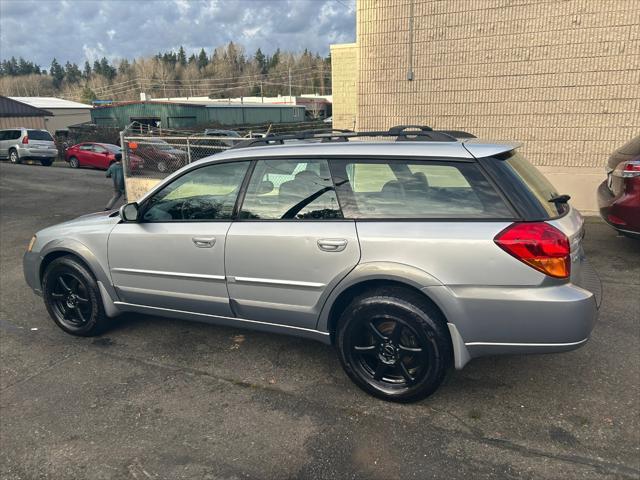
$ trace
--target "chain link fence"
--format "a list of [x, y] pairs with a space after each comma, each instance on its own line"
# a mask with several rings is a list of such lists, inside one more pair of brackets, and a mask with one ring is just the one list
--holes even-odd
[[303, 130], [315, 130], [326, 129], [326, 125], [316, 122], [307, 123], [249, 126], [244, 126], [237, 130], [209, 129], [198, 132], [161, 129], [134, 123], [120, 133], [120, 144], [122, 148], [126, 191], [128, 201], [136, 201], [168, 175], [190, 163], [224, 151], [243, 141], [268, 135]]

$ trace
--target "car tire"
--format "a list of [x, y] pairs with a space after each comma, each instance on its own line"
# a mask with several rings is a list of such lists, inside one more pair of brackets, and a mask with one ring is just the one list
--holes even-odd
[[156, 163], [156, 169], [161, 173], [166, 173], [168, 170], [168, 165], [165, 160], [161, 160]]
[[43, 276], [42, 291], [46, 308], [52, 319], [64, 331], [75, 336], [94, 336], [103, 332], [108, 323], [98, 286], [93, 274], [80, 261], [70, 256], [63, 256], [52, 261], [47, 267]]
[[340, 361], [347, 375], [364, 391], [383, 400], [407, 403], [421, 400], [432, 394], [442, 382], [452, 362], [452, 352], [451, 341], [445, 320], [439, 310], [427, 299], [418, 293], [401, 287], [382, 287], [367, 292], [353, 299], [340, 316], [336, 336], [336, 342]]
[[72, 168], [79, 168], [80, 166], [78, 158], [74, 156], [73, 156], [69, 158], [69, 166]]
[[16, 164], [20, 164], [21, 162], [21, 160], [18, 153], [16, 149], [10, 149], [9, 152], [9, 159], [11, 163]]
[[54, 161], [54, 159], [50, 158], [46, 159], [41, 159], [40, 162], [42, 166], [51, 166]]

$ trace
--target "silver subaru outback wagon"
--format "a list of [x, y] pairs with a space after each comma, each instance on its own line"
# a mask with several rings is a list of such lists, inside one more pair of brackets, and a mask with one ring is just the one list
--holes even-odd
[[382, 399], [405, 402], [419, 400], [436, 391], [450, 365], [460, 370], [470, 359], [486, 355], [561, 352], [584, 346], [595, 323], [602, 293], [599, 279], [587, 262], [581, 243], [584, 234], [582, 217], [517, 150], [518, 144], [484, 142], [461, 133], [397, 128], [387, 132], [306, 134], [248, 140], [238, 147], [188, 165], [171, 175], [136, 203], [127, 204], [117, 212], [90, 214], [37, 232], [23, 257], [26, 282], [41, 296], [56, 325], [72, 335], [99, 335], [120, 312], [138, 312], [302, 336], [335, 345], [346, 374], [362, 389]]

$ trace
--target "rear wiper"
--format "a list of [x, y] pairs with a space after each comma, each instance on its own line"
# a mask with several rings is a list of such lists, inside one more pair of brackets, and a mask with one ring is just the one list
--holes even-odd
[[559, 195], [555, 196], [548, 200], [549, 203], [560, 204], [567, 204], [571, 197], [570, 196], [566, 194], [561, 194], [563, 195]]

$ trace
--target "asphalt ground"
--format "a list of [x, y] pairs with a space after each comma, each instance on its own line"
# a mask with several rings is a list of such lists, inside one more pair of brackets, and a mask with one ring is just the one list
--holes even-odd
[[587, 346], [571, 353], [536, 356], [495, 357], [474, 360], [462, 371], [452, 373], [436, 394], [418, 404], [404, 405], [381, 402], [358, 390], [343, 373], [332, 347], [295, 338], [138, 315], [125, 315], [99, 338], [76, 338], [62, 332], [50, 321], [42, 302], [23, 282], [21, 257], [32, 234], [39, 229], [102, 208], [111, 195], [111, 183], [102, 172], [1, 163], [0, 174], [0, 478], [5, 479], [250, 479], [541, 478], [640, 478], [640, 242], [620, 237], [597, 218], [588, 219], [585, 247], [605, 286], [599, 321]]

